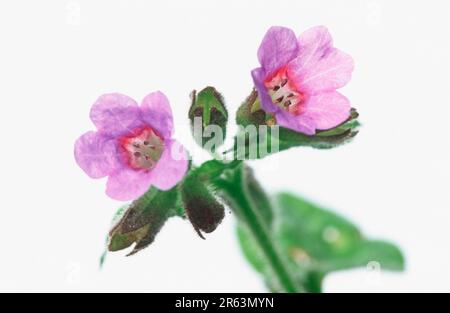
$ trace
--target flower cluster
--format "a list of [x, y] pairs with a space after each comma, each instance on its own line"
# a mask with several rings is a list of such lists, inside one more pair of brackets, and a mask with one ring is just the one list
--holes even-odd
[[[305, 146], [322, 149], [336, 147], [350, 141], [359, 131], [358, 113], [337, 90], [347, 84], [353, 71], [353, 59], [333, 46], [331, 35], [325, 27], [320, 26], [309, 29], [297, 38], [292, 30], [282, 27], [271, 27], [263, 39], [257, 54], [261, 65], [251, 72], [255, 87], [236, 112], [237, 131], [231, 149], [219, 150], [227, 134], [228, 112], [224, 98], [213, 86], [191, 94], [192, 100], [188, 115], [194, 140], [214, 158], [201, 164], [189, 166], [188, 154], [182, 145], [172, 138], [174, 125], [171, 108], [165, 94], [154, 92], [145, 97], [140, 105], [128, 96], [116, 93], [101, 95], [92, 107], [90, 116], [97, 129], [84, 134], [75, 142], [75, 157], [79, 166], [92, 178], [108, 177], [106, 192], [108, 196], [121, 201], [134, 200], [117, 211], [108, 235], [107, 251], [117, 251], [133, 247], [128, 255], [132, 255], [149, 246], [169, 219], [178, 216], [190, 221], [195, 231], [203, 239], [220, 225], [228, 209], [236, 214], [238, 239], [245, 257], [263, 278], [269, 289], [274, 292], [320, 292], [324, 277], [331, 272], [375, 263], [383, 265], [383, 269], [400, 270], [404, 269], [404, 259], [400, 250], [388, 242], [367, 239], [355, 225], [315, 204], [289, 193], [270, 194], [265, 192], [253, 171], [244, 161], [250, 159], [257, 159], [294, 147]], [[100, 258], [103, 264], [107, 252]]]
[[[92, 178], [108, 177], [106, 193], [111, 197], [118, 200], [132, 200], [144, 194], [152, 186], [162, 190], [168, 190], [180, 182], [187, 172], [188, 166], [187, 153], [181, 145], [172, 139], [173, 123], [171, 108], [165, 95], [159, 91], [146, 96], [140, 106], [131, 98], [118, 93], [102, 95], [93, 105], [90, 116], [97, 128], [96, 132], [90, 131], [79, 138], [75, 145], [75, 155], [77, 163]], [[261, 66], [251, 72], [259, 96], [261, 107], [266, 113], [274, 116], [277, 124], [302, 134], [313, 135], [319, 130], [331, 129], [347, 120], [350, 114], [350, 104], [346, 97], [335, 91], [350, 80], [354, 62], [350, 56], [333, 47], [331, 35], [325, 27], [320, 26], [309, 29], [297, 38], [292, 30], [282, 27], [273, 27], [268, 30], [258, 50], [258, 56]], [[205, 98], [210, 106], [214, 109], [209, 98]], [[227, 123], [224, 119], [222, 127]]]

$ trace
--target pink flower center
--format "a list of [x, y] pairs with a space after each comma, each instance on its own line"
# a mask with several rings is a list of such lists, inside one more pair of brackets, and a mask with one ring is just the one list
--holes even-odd
[[131, 136], [122, 137], [120, 140], [120, 144], [122, 148], [125, 161], [132, 168], [138, 170], [149, 170], [153, 169], [160, 158], [164, 150], [164, 141], [151, 127], [148, 126], [135, 130]]
[[291, 80], [289, 79], [288, 74], [287, 67], [282, 67], [273, 75], [269, 75], [266, 79], [264, 83], [272, 100], [273, 103], [282, 109], [294, 115], [299, 115], [302, 110], [302, 104], [304, 99], [304, 95], [298, 91]]

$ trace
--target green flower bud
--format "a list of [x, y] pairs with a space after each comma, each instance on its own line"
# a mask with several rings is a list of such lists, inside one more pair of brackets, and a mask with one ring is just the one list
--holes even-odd
[[222, 95], [213, 87], [206, 87], [198, 93], [194, 90], [191, 94], [192, 103], [189, 112], [189, 118], [191, 122], [191, 128], [195, 141], [203, 148], [213, 153], [224, 142], [226, 135], [226, 127], [228, 119], [228, 114]]
[[166, 191], [161, 191], [153, 188], [140, 198], [129, 205], [127, 209], [122, 212], [121, 217], [115, 224], [109, 233], [108, 248], [109, 251], [117, 251], [125, 249], [136, 243], [133, 250], [128, 255], [132, 255], [136, 253], [150, 245], [169, 217], [183, 214], [180, 210], [180, 201], [179, 192], [177, 188]]

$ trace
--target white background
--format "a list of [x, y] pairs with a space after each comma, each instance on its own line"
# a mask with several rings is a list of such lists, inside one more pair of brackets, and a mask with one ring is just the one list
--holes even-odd
[[176, 122], [176, 136], [201, 160], [198, 150], [194, 151], [186, 118], [191, 90], [214, 84], [222, 92], [232, 113], [251, 90], [250, 70], [257, 66], [256, 51], [265, 32], [272, 25], [287, 25], [298, 33], [314, 25], [326, 25], [332, 33], [336, 46], [354, 56], [356, 66], [352, 80], [342, 91], [359, 111], [364, 126], [353, 143], [329, 152], [301, 148], [282, 153], [276, 157], [251, 163], [268, 191], [292, 190], [333, 209], [357, 223], [369, 237], [392, 240], [403, 248], [407, 261], [407, 272], [400, 274], [383, 274], [378, 284], [366, 280], [366, 269], [336, 273], [327, 278], [324, 291], [450, 291], [450, 185], [449, 20], [449, 1], [293, 1], [182, 1], [107, 0], [101, 1], [31, 1], [2, 1], [0, 7], [0, 291], [247, 291], [265, 291], [261, 281], [241, 256], [235, 237], [233, 216], [227, 213], [225, 222], [203, 242], [188, 223], [175, 218], [165, 226], [151, 247], [132, 258], [124, 258], [125, 252], [109, 255], [104, 269], [99, 271], [98, 262], [112, 215], [121, 204], [104, 195], [105, 180], [92, 181], [76, 166], [73, 155], [73, 143], [79, 135], [93, 128], [88, 116], [91, 105], [100, 94], [117, 91], [127, 94], [139, 101], [149, 92], [159, 89], [166, 93], [172, 104]]

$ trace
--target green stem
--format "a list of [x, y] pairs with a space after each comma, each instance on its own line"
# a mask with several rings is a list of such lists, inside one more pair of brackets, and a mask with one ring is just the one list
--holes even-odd
[[220, 186], [232, 203], [232, 208], [236, 214], [248, 227], [264, 254], [273, 272], [277, 277], [281, 286], [285, 292], [298, 292], [302, 291], [289, 271], [282, 256], [273, 241], [268, 226], [260, 215], [259, 211], [252, 200], [249, 196], [247, 187], [242, 176], [242, 166], [233, 173], [235, 176], [232, 182], [222, 180]]

